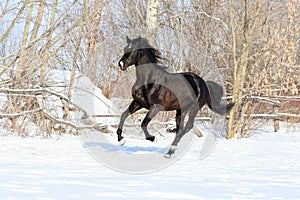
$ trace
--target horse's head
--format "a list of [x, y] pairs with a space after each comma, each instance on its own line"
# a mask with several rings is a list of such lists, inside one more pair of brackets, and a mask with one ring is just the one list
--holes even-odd
[[145, 43], [149, 45], [147, 40], [144, 38], [139, 37], [131, 40], [128, 36], [126, 36], [127, 44], [125, 48], [124, 49], [124, 53], [118, 64], [119, 64], [119, 66], [122, 71], [126, 70], [129, 66], [137, 64], [137, 63], [140, 58], [142, 51], [143, 47], [144, 49]]

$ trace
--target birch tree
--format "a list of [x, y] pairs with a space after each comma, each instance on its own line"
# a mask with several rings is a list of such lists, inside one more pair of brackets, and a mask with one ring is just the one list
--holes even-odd
[[156, 30], [158, 27], [158, 23], [159, 11], [158, 13], [159, 7], [159, 0], [148, 0], [147, 2], [146, 19], [147, 28], [149, 32], [148, 35], [149, 39], [151, 43], [154, 43], [156, 38]]

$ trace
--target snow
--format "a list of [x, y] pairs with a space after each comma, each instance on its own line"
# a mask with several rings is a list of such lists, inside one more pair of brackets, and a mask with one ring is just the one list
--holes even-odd
[[[105, 166], [92, 157], [88, 150], [82, 143], [82, 138], [78, 136], [56, 136], [51, 139], [25, 138], [13, 136], [1, 136], [0, 141], [0, 198], [9, 200], [22, 199], [39, 199], [43, 200], [60, 199], [195, 199], [300, 199], [300, 127], [288, 128], [282, 125], [279, 133], [273, 133], [271, 123], [257, 130], [251, 138], [226, 140], [221, 138], [217, 138], [217, 143], [211, 153], [205, 157], [199, 157], [204, 138], [194, 138], [192, 145], [177, 161], [158, 171], [136, 175], [119, 172]], [[140, 144], [135, 144], [137, 149]]]
[[[77, 105], [84, 109], [90, 117], [93, 122], [100, 122], [107, 125], [111, 124], [115, 124], [118, 119], [114, 118], [101, 118], [101, 121], [92, 115], [107, 115], [120, 114], [120, 109], [116, 108], [114, 103], [103, 95], [101, 89], [95, 86], [89, 78], [79, 72], [76, 72], [74, 86], [73, 84], [72, 101]], [[67, 96], [68, 90], [70, 84], [71, 72], [66, 70], [51, 70], [48, 75], [46, 81], [46, 85], [52, 90], [62, 95]], [[79, 120], [83, 113], [78, 113], [74, 117], [75, 120]], [[58, 105], [57, 96], [53, 100], [54, 107]], [[79, 121], [76, 122], [80, 123]]]
[[[196, 123], [204, 136], [198, 139], [192, 131], [183, 138], [175, 154], [169, 160], [163, 157], [174, 138], [174, 134], [164, 132], [162, 128], [157, 127], [162, 134], [156, 144], [146, 141], [140, 127], [124, 127], [126, 142], [124, 146], [118, 146], [115, 133], [105, 134], [99, 131], [85, 130], [81, 136], [64, 135], [60, 136], [53, 135], [51, 139], [40, 139], [36, 137], [22, 138], [7, 134], [4, 130], [0, 130], [0, 200], [26, 200], [89, 199], [178, 199], [182, 200], [215, 199], [300, 199], [300, 124], [292, 126], [281, 122], [280, 133], [273, 133], [272, 122], [256, 129], [252, 137], [245, 139], [235, 139], [227, 140], [221, 137], [220, 127], [203, 123]], [[73, 95], [73, 102], [87, 110], [90, 115], [109, 114], [120, 114], [123, 108], [118, 107], [125, 103], [118, 99], [111, 101], [103, 96], [101, 90], [94, 86], [89, 79], [78, 74]], [[48, 79], [52, 89], [66, 95], [66, 87], [69, 83], [70, 72], [53, 70]], [[107, 124], [115, 124], [120, 118], [101, 118], [91, 117], [92, 121]], [[81, 124], [80, 117], [75, 115], [77, 122]], [[149, 132], [158, 134], [152, 127]], [[54, 106], [57, 100], [53, 98]]]

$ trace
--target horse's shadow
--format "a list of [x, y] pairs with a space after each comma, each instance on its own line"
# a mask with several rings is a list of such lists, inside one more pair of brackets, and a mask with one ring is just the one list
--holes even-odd
[[93, 148], [91, 147], [97, 148], [101, 148], [106, 152], [114, 152], [121, 151], [132, 154], [135, 154], [139, 152], [142, 153], [160, 153], [164, 154], [168, 149], [166, 146], [166, 148], [150, 146], [122, 146], [114, 144], [101, 142], [89, 142], [84, 145], [88, 148]]

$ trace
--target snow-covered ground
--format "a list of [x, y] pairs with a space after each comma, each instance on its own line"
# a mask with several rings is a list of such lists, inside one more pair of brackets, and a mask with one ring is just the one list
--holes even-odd
[[[289, 128], [282, 124], [279, 133], [273, 133], [272, 123], [256, 130], [252, 138], [227, 140], [208, 133], [215, 132], [212, 128], [220, 129], [216, 126], [212, 127], [198, 123], [204, 137], [198, 139], [195, 135], [189, 134], [179, 143], [180, 147], [170, 160], [163, 158], [174, 135], [158, 130], [166, 136], [161, 137], [157, 143], [151, 143], [141, 139], [144, 137], [139, 127], [135, 130], [125, 127], [124, 134], [126, 138], [125, 147], [118, 146], [115, 133], [105, 135], [98, 131], [85, 132], [80, 136], [62, 135], [47, 139], [40, 139], [35, 137], [23, 138], [9, 135], [0, 129], [0, 200], [51, 200], [82, 199], [86, 200], [99, 199], [178, 199], [183, 200], [196, 199], [300, 199], [300, 125], [294, 126], [297, 128]], [[100, 89], [96, 88], [86, 77], [78, 75], [72, 100], [87, 111], [89, 115], [110, 114], [120, 114], [123, 108], [114, 108], [114, 104], [119, 105], [117, 98], [114, 102], [105, 98]], [[61, 85], [68, 85], [69, 72], [61, 71], [54, 71], [48, 80], [60, 80], [50, 88], [65, 95], [65, 89]], [[118, 123], [119, 118], [98, 119], [90, 116], [91, 122], [100, 122], [106, 125]], [[78, 123], [81, 123], [80, 116], [74, 115]], [[56, 104], [55, 98], [52, 103], [55, 108]], [[152, 128], [151, 133], [155, 132]], [[219, 135], [223, 133], [215, 133]]]
[[300, 127], [289, 129], [281, 126], [280, 133], [273, 133], [271, 125], [258, 129], [252, 138], [235, 140], [217, 139], [217, 143], [212, 152], [205, 158], [199, 159], [201, 139], [196, 138], [189, 149], [179, 160], [168, 167], [152, 173], [134, 175], [118, 172], [104, 166], [92, 157], [79, 136], [61, 136], [50, 139], [24, 138], [13, 136], [0, 136], [0, 199], [6, 200], [25, 199], [55, 200], [60, 199], [161, 199], [250, 199], [300, 199]]

